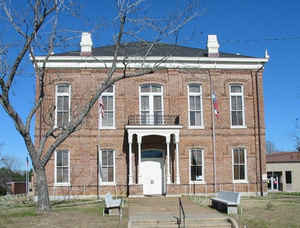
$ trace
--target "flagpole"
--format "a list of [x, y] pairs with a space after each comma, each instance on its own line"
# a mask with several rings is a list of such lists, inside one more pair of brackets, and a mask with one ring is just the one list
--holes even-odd
[[210, 97], [211, 95], [211, 105], [212, 123], [212, 133], [213, 155], [213, 161], [214, 179], [214, 191], [215, 193], [217, 189], [216, 188], [217, 181], [216, 176], [216, 142], [215, 125], [215, 112], [214, 108], [213, 99], [214, 88], [213, 81], [211, 77], [210, 70], [208, 70], [210, 82], [211, 92]]

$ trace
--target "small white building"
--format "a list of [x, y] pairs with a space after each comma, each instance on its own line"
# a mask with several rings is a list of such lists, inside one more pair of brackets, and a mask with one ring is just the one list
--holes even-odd
[[300, 152], [277, 152], [266, 155], [266, 162], [268, 181], [268, 190], [271, 191], [297, 192], [300, 192]]

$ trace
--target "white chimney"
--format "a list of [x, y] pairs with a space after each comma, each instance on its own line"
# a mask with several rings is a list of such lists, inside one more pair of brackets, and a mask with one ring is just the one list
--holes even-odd
[[87, 32], [83, 32], [81, 38], [80, 47], [81, 45], [81, 55], [88, 56], [86, 55], [91, 55], [92, 53], [92, 45], [93, 45], [91, 37], [91, 33]]
[[217, 35], [208, 35], [207, 47], [208, 51], [208, 57], [218, 57], [219, 55], [219, 50], [218, 50], [220, 46], [219, 45], [217, 37]]

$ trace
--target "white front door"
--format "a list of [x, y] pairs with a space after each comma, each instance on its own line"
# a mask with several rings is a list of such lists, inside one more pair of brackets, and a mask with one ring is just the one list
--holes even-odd
[[146, 158], [148, 159], [143, 159], [141, 166], [142, 173], [142, 177], [143, 189], [144, 195], [151, 195], [162, 194], [163, 170], [162, 158]]

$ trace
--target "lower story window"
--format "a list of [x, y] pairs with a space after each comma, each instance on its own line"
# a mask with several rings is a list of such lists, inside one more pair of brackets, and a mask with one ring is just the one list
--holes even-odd
[[236, 181], [243, 181], [247, 180], [247, 164], [246, 149], [244, 148], [234, 148], [232, 154], [233, 152], [233, 180]]
[[292, 184], [292, 172], [291, 171], [287, 171], [285, 172], [286, 178], [286, 184]]
[[203, 175], [203, 170], [204, 165], [203, 156], [203, 150], [201, 149], [191, 149], [190, 152], [190, 167], [191, 181], [202, 181], [204, 180]]
[[69, 151], [65, 150], [57, 150], [56, 153], [55, 162], [56, 168], [55, 166], [56, 172], [56, 183], [59, 184], [69, 184], [70, 167], [69, 162]]
[[106, 150], [101, 150], [101, 172], [101, 177], [102, 183], [114, 183], [115, 175], [115, 170], [114, 151], [110, 149], [104, 149]]

